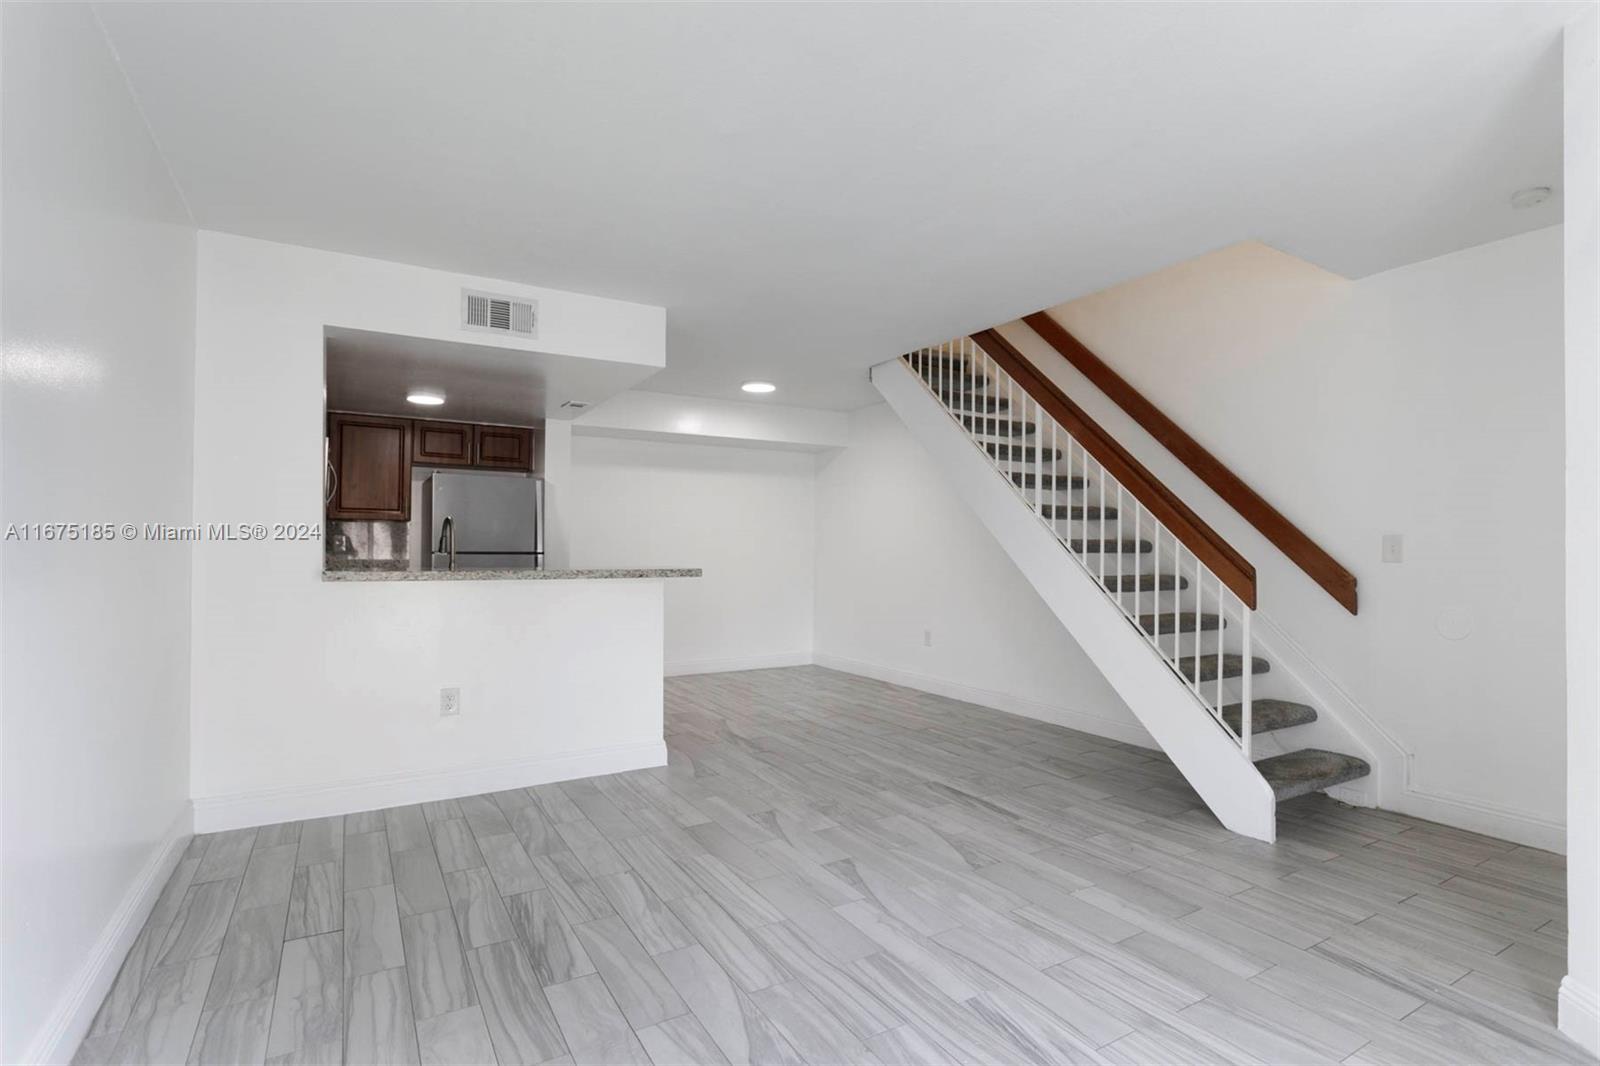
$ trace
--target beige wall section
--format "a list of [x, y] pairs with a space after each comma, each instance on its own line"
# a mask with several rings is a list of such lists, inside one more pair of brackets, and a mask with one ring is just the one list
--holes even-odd
[[[1559, 849], [1565, 820], [1563, 682], [1561, 230], [1553, 227], [1351, 282], [1258, 243], [1234, 246], [1055, 308], [1057, 317], [1096, 353], [1359, 577], [1361, 613], [1352, 617], [1023, 326], [1007, 330], [1082, 402], [1258, 567], [1262, 613], [1293, 637], [1336, 685], [1414, 755], [1404, 802], [1416, 813]], [[1403, 534], [1405, 558], [1399, 565], [1381, 563], [1382, 536]]]

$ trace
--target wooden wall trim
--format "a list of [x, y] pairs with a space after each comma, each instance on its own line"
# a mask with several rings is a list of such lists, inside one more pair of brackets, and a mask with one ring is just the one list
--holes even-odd
[[1256, 578], [1253, 566], [1103, 429], [997, 331], [990, 329], [972, 335], [972, 340], [1063, 427], [1164, 526], [1251, 609], [1256, 608]]
[[1194, 473], [1350, 613], [1357, 614], [1357, 578], [1112, 369], [1047, 312], [1040, 311], [1021, 319]]

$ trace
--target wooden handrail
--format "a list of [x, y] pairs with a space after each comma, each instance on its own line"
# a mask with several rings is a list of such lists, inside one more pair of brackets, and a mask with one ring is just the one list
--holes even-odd
[[1256, 606], [1256, 580], [1254, 567], [1068, 397], [998, 332], [991, 329], [972, 334], [971, 339], [1001, 367], [1022, 389], [1079, 442], [1114, 479], [1130, 491], [1140, 504], [1164, 525], [1252, 611]]
[[1357, 578], [1154, 405], [1050, 315], [1043, 311], [1024, 316], [1022, 320], [1251, 524], [1353, 615], [1357, 613]]

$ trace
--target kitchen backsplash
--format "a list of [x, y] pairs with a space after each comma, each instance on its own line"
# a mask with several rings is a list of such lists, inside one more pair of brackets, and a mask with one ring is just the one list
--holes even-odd
[[398, 521], [363, 521], [335, 520], [329, 522], [325, 544], [325, 565], [327, 569], [383, 569], [406, 570], [409, 565], [408, 538], [408, 523]]

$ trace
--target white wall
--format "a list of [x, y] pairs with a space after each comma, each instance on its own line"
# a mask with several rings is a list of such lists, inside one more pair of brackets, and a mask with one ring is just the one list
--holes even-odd
[[[198, 827], [208, 828], [368, 807], [567, 771], [590, 774], [661, 761], [661, 590], [658, 582], [325, 583], [321, 578], [323, 544], [312, 542], [201, 543], [195, 553], [193, 604], [193, 787]], [[662, 310], [202, 231], [199, 241], [195, 427], [195, 520], [317, 524], [321, 519], [322, 335], [325, 324], [456, 341], [457, 290], [464, 285], [537, 295], [541, 303], [541, 349], [646, 364], [660, 356], [664, 327]], [[437, 715], [438, 688], [461, 684], [464, 710], [458, 721], [442, 722]]]
[[816, 516], [817, 541], [815, 653], [818, 663], [1145, 745], [1154, 744], [1123, 703], [887, 406], [879, 403], [852, 415], [848, 449], [818, 458]]
[[669, 582], [666, 591], [666, 671], [672, 674], [785, 665], [810, 662], [814, 587], [814, 456], [792, 452], [702, 444], [574, 436], [569, 489], [562, 495], [574, 566], [648, 565], [702, 567], [703, 578]]
[[846, 446], [848, 439], [848, 418], [847, 414], [764, 402], [740, 402], [657, 393], [633, 389], [608, 400], [573, 421], [573, 432], [582, 435], [598, 435], [646, 440], [693, 441], [708, 443], [818, 451]]
[[[1413, 755], [1410, 783], [1397, 804], [1417, 814], [1559, 849], [1566, 809], [1563, 645], [1561, 232], [1553, 227], [1350, 283], [1262, 245], [1239, 245], [1056, 308], [1060, 320], [1108, 363], [1358, 576], [1361, 614], [1350, 616], [1022, 325], [1006, 331], [1118, 438], [1235, 544], [1258, 568], [1261, 612], [1298, 642], [1329, 678]], [[1381, 535], [1393, 532], [1406, 538], [1403, 564], [1381, 564]]]
[[[4, 522], [186, 522], [191, 509], [195, 233], [93, 15], [86, 5], [5, 5], [3, 9], [3, 292], [3, 398], [0, 403]], [[8, 540], [0, 547], [4, 843], [0, 943], [3, 947], [0, 1062], [72, 1055], [151, 900], [139, 889], [158, 884], [188, 829], [189, 549], [180, 543], [24, 543]]]
[[1592, 6], [1565, 31], [1565, 111], [1564, 235], [1567, 507], [1566, 522], [1568, 913], [1568, 973], [1561, 986], [1559, 1009], [1560, 1029], [1595, 1053], [1600, 1054], [1600, 869], [1600, 792], [1595, 785], [1600, 766], [1600, 577], [1596, 564], [1600, 538], [1600, 340], [1597, 336], [1600, 242], [1600, 73], [1600, 17]]

